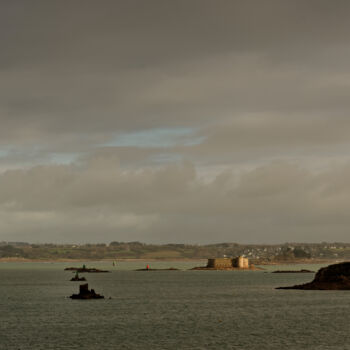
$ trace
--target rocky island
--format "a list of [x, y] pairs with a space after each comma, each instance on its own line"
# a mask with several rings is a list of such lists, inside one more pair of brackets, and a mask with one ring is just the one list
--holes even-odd
[[68, 271], [75, 271], [81, 273], [106, 273], [111, 271], [97, 269], [95, 268], [87, 268], [84, 264], [83, 267], [68, 267], [63, 270]]
[[70, 281], [86, 281], [86, 278], [84, 277], [80, 277], [78, 273], [78, 271], [76, 271], [76, 273], [74, 277], [72, 277]]
[[102, 299], [105, 297], [101, 295], [96, 293], [95, 293], [94, 289], [89, 290], [88, 288], [88, 284], [87, 283], [85, 284], [81, 284], [79, 290], [79, 294], [74, 294], [69, 297], [72, 299], [81, 299], [85, 300], [90, 299]]
[[279, 287], [275, 289], [287, 289], [310, 290], [350, 290], [350, 262], [344, 262], [342, 263], [334, 264], [327, 267], [322, 268], [317, 272], [313, 281], [304, 284], [286, 287]]
[[242, 257], [244, 256], [238, 256], [240, 257], [232, 258], [218, 258], [208, 259], [207, 266], [197, 267], [192, 268], [191, 270], [263, 270], [261, 269], [256, 267], [252, 264], [250, 264], [248, 258]]

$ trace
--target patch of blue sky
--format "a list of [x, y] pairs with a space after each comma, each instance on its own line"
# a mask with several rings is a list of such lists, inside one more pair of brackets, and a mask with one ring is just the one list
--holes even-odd
[[50, 155], [50, 161], [51, 163], [60, 164], [69, 164], [75, 161], [79, 154], [75, 153], [53, 153], [51, 154]]
[[31, 166], [50, 163], [53, 164], [69, 164], [75, 161], [79, 154], [73, 152], [69, 153], [53, 152], [45, 152], [41, 150], [39, 146], [26, 149], [20, 148], [4, 148], [0, 149], [0, 160], [6, 162], [8, 166], [10, 164], [20, 167]]
[[4, 150], [0, 149], [0, 158], [3, 158], [9, 155], [9, 151], [8, 150]]
[[151, 148], [165, 148], [180, 145], [190, 146], [198, 144], [202, 142], [203, 138], [195, 135], [197, 129], [191, 128], [154, 128], [156, 129], [151, 129], [116, 135], [114, 139], [107, 143], [101, 146], [118, 147], [128, 147]]

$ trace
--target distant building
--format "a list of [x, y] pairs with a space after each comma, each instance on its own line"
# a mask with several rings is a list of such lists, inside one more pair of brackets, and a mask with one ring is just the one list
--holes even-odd
[[233, 267], [244, 268], [249, 268], [249, 262], [248, 258], [242, 257], [244, 256], [239, 256], [239, 257], [232, 259], [232, 265]]
[[207, 268], [215, 268], [219, 269], [232, 268], [236, 268], [249, 269], [249, 259], [242, 256], [238, 256], [240, 257], [232, 258], [220, 258], [208, 259]]

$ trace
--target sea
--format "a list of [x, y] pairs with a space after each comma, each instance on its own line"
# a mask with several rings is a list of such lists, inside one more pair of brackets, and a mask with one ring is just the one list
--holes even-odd
[[323, 265], [305, 265], [261, 266], [266, 270], [258, 271], [191, 271], [191, 267], [203, 265], [203, 261], [179, 262], [149, 262], [151, 268], [179, 268], [173, 271], [134, 271], [145, 267], [146, 262], [118, 262], [113, 267], [112, 262], [85, 262], [86, 266], [110, 270], [110, 273], [86, 273], [87, 282], [96, 292], [105, 295], [105, 300], [73, 300], [68, 297], [78, 291], [80, 282], [71, 282], [72, 272], [63, 270], [69, 266], [79, 267], [84, 263], [22, 263], [16, 262], [0, 263], [0, 350], [54, 350], [155, 349], [270, 349], [297, 349], [338, 350], [350, 349], [350, 291], [322, 291], [276, 290], [276, 287], [303, 283], [313, 279], [314, 274], [275, 274], [270, 272], [280, 269], [306, 269], [317, 270]]

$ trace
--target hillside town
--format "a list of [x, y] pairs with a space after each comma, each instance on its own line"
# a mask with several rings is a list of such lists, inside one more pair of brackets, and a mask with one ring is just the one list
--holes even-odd
[[170, 260], [193, 259], [205, 259], [210, 258], [243, 256], [248, 258], [252, 263], [259, 264], [285, 262], [296, 262], [325, 260], [343, 260], [350, 259], [350, 243], [288, 243], [272, 245], [227, 243], [210, 244], [206, 245], [186, 244], [165, 244], [161, 245], [149, 244], [138, 242], [112, 242], [108, 244], [103, 243], [95, 244], [32, 244], [24, 242], [3, 242], [0, 242], [0, 259], [13, 259], [44, 260], [51, 261], [65, 259], [86, 259], [90, 260], [109, 259], [155, 259]]

